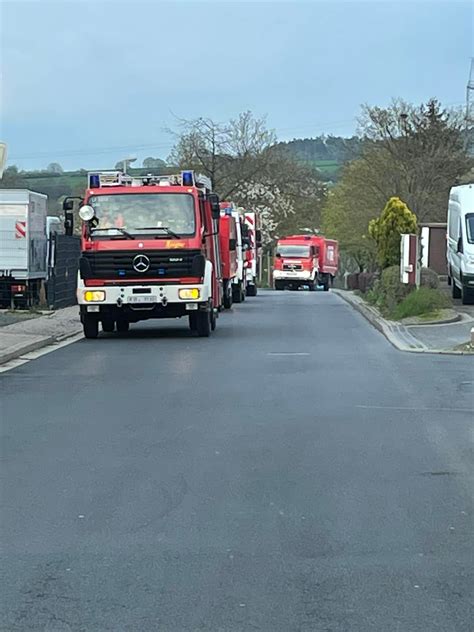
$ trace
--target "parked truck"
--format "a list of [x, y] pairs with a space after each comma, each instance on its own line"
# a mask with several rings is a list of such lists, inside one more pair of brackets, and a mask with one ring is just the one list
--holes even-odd
[[257, 213], [253, 211], [245, 211], [243, 217], [246, 229], [245, 233], [246, 241], [246, 253], [244, 266], [245, 268], [245, 283], [246, 295], [251, 297], [257, 295], [257, 288], [259, 268], [259, 257], [261, 245], [261, 230], [259, 224], [259, 217]]
[[223, 286], [223, 306], [227, 309], [231, 308], [233, 301], [233, 287], [238, 281], [238, 244], [237, 233], [240, 228], [239, 219], [232, 215], [231, 207], [225, 207], [221, 212], [219, 231], [219, 240], [221, 259]]
[[245, 299], [245, 288], [246, 272], [244, 266], [245, 262], [244, 241], [244, 233], [246, 229], [243, 217], [243, 209], [240, 209], [231, 202], [225, 201], [220, 204], [221, 211], [221, 215], [227, 215], [233, 217], [235, 222], [236, 238], [236, 264], [237, 268], [236, 273], [232, 278], [231, 285], [232, 303], [242, 303]]
[[[218, 234], [220, 211], [218, 196], [213, 192], [210, 179], [190, 171], [166, 176], [149, 176], [133, 177], [119, 171], [88, 173], [88, 187], [79, 212], [83, 225], [77, 296], [85, 338], [97, 338], [100, 323], [104, 332], [126, 332], [130, 324], [146, 319], [188, 317], [190, 328], [200, 336], [207, 337], [216, 326], [216, 319], [223, 300], [221, 265]], [[72, 216], [75, 200], [69, 197], [64, 203], [68, 232], [72, 229]]]
[[315, 291], [319, 285], [326, 291], [331, 287], [338, 268], [338, 261], [339, 257], [337, 241], [325, 238], [321, 235], [293, 235], [278, 240], [274, 261], [273, 280], [275, 290], [294, 289], [307, 286], [310, 291]]
[[41, 286], [47, 277], [47, 242], [48, 238], [47, 229], [47, 196], [42, 194], [22, 189], [1, 189], [0, 194], [0, 307], [29, 307], [39, 303]]

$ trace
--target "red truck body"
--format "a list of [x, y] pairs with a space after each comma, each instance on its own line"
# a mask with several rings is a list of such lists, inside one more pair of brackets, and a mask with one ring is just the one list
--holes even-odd
[[[222, 276], [218, 229], [220, 217], [219, 200], [211, 191], [210, 179], [199, 180], [191, 171], [171, 176], [132, 177], [118, 172], [89, 173], [89, 185], [80, 214], [83, 219], [78, 295], [81, 317], [86, 337], [96, 338], [100, 322], [105, 331], [126, 331], [130, 323], [151, 318], [170, 318], [189, 316], [190, 327], [202, 336], [207, 336], [215, 328], [217, 313], [222, 304]], [[70, 208], [65, 200], [65, 211]]]
[[306, 286], [312, 291], [321, 285], [326, 292], [332, 283], [338, 269], [338, 242], [319, 235], [293, 235], [281, 239], [278, 241], [273, 274], [275, 289], [282, 289], [286, 287], [295, 288]]
[[228, 309], [232, 306], [232, 285], [238, 274], [237, 228], [237, 221], [235, 217], [229, 214], [222, 214], [220, 219], [219, 232], [219, 240], [223, 286], [223, 301], [224, 307]]

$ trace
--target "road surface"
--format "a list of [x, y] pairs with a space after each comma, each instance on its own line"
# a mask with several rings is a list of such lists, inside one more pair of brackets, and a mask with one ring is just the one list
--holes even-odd
[[205, 632], [470, 632], [474, 629], [473, 428], [474, 361], [468, 357], [411, 355], [398, 352], [343, 301], [331, 293], [264, 292], [221, 317], [214, 338], [192, 338], [182, 322], [135, 325], [128, 336], [78, 342], [1, 375], [2, 403], [2, 610], [0, 630], [11, 632]]

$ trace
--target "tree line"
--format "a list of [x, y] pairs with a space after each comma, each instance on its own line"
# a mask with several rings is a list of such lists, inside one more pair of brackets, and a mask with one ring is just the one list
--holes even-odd
[[[419, 222], [445, 221], [449, 188], [473, 168], [463, 114], [456, 110], [443, 108], [436, 99], [415, 106], [398, 99], [385, 108], [364, 106], [361, 111], [357, 135], [351, 138], [323, 136], [312, 139], [295, 139], [289, 142], [278, 142], [275, 133], [267, 126], [265, 118], [260, 118], [247, 111], [225, 122], [204, 118], [179, 121], [171, 132], [175, 145], [166, 160], [149, 156], [143, 161], [141, 169], [130, 166], [130, 173], [164, 173], [175, 168], [189, 168], [209, 176], [220, 199], [231, 199], [239, 205], [258, 210], [263, 218], [265, 243], [271, 245], [278, 236], [323, 228], [324, 233], [339, 240], [343, 248], [364, 268], [374, 262], [375, 242], [368, 229], [371, 220], [378, 217], [390, 197], [400, 198], [416, 215]], [[64, 173], [59, 163], [50, 163], [45, 171], [21, 172], [14, 166], [6, 169], [0, 186], [6, 188], [30, 188], [47, 194], [50, 200], [50, 212], [59, 212], [64, 195], [82, 195], [86, 185], [86, 171]], [[315, 163], [325, 160], [333, 160], [344, 165], [338, 180], [332, 187]]]

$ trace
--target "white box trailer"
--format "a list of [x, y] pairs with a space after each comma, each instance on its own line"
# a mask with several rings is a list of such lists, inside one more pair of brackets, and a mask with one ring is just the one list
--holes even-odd
[[38, 301], [42, 281], [47, 278], [47, 196], [27, 190], [11, 189], [0, 189], [0, 305], [4, 306], [25, 305], [32, 305]]

